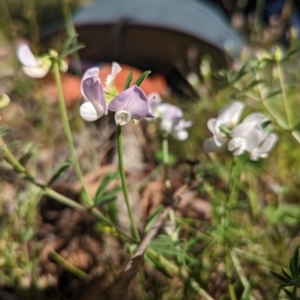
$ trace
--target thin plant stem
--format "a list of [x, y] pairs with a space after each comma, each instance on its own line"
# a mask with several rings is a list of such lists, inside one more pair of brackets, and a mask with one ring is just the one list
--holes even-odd
[[117, 146], [118, 152], [119, 168], [122, 185], [122, 188], [125, 201], [131, 225], [131, 228], [133, 232], [134, 237], [138, 240], [140, 240], [140, 238], [136, 224], [134, 220], [132, 210], [129, 199], [127, 187], [126, 182], [124, 164], [123, 157], [122, 136], [122, 128], [118, 124], [117, 129]]
[[2, 138], [0, 136], [0, 153], [2, 153], [6, 162], [10, 164], [16, 172], [25, 177], [29, 181], [38, 187], [42, 190], [43, 194], [67, 206], [80, 211], [88, 211], [98, 220], [104, 223], [109, 226], [113, 227], [116, 231], [128, 241], [134, 243], [138, 241], [126, 233], [120, 228], [113, 223], [103, 215], [94, 207], [88, 208], [73, 200], [57, 192], [45, 184], [40, 182], [31, 174], [28, 171], [17, 159], [11, 152], [7, 146]]
[[227, 233], [229, 220], [229, 216], [230, 204], [232, 196], [234, 192], [235, 186], [235, 179], [234, 168], [236, 164], [235, 157], [234, 157], [232, 161], [231, 167], [230, 169], [229, 188], [228, 197], [226, 197], [226, 200], [224, 210], [223, 231], [223, 240], [225, 251], [225, 269], [228, 282], [229, 291], [230, 297], [231, 300], [236, 300], [236, 296], [233, 284], [231, 282], [230, 260], [230, 248], [227, 241]]
[[84, 195], [84, 199], [87, 203], [89, 205], [93, 205], [93, 201], [92, 200], [87, 192], [87, 188], [86, 187], [81, 169], [78, 161], [75, 149], [71, 130], [68, 118], [62, 86], [59, 67], [59, 60], [54, 60], [53, 65], [55, 81], [58, 93], [58, 97], [61, 117], [70, 152], [71, 152], [71, 156], [75, 172], [82, 186]]
[[179, 267], [172, 262], [172, 261], [167, 259], [163, 256], [158, 254], [155, 250], [147, 248], [147, 254], [151, 257], [158, 261], [167, 269], [178, 276], [187, 281], [191, 288], [200, 296], [204, 299], [207, 300], [215, 300], [201, 287], [200, 287], [198, 283], [192, 278], [189, 275], [188, 269], [183, 267]]
[[88, 274], [82, 271], [70, 263], [66, 260], [60, 255], [55, 251], [53, 251], [50, 253], [50, 257], [60, 265], [66, 270], [78, 278], [82, 279], [83, 280], [87, 280], [88, 276]]
[[[64, 18], [66, 29], [68, 36], [71, 37], [76, 36], [77, 34], [73, 23], [72, 16], [70, 8], [69, 0], [63, 0], [62, 3], [62, 11]], [[79, 55], [77, 51], [71, 54], [71, 56], [74, 62], [74, 66], [75, 72], [79, 75], [81, 75], [82, 71]], [[74, 44], [78, 43], [77, 42], [77, 39], [74, 39]]]
[[[233, 249], [230, 253], [231, 259], [239, 277], [244, 289], [243, 295], [246, 294], [250, 293], [251, 287], [251, 286], [247, 278], [244, 273], [242, 266], [238, 257], [234, 250]], [[250, 295], [249, 299], [251, 300], [255, 300], [253, 296]], [[244, 297], [241, 298], [244, 299]]]
[[168, 139], [167, 135], [164, 135], [162, 143], [163, 153], [164, 172], [165, 174], [165, 183], [166, 193], [169, 200], [171, 196], [170, 194], [171, 190], [171, 185], [169, 173], [169, 146]]
[[284, 103], [286, 114], [288, 125], [290, 130], [292, 127], [291, 118], [289, 109], [288, 104], [285, 88], [284, 83], [284, 79], [282, 69], [282, 67], [280, 63], [279, 64], [278, 62], [277, 67], [279, 78], [280, 84], [282, 92]]

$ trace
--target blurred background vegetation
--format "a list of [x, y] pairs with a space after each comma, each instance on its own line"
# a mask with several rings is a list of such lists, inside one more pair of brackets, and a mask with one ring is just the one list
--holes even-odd
[[[171, 230], [162, 229], [159, 236], [153, 240], [149, 251], [130, 289], [128, 299], [231, 299], [228, 290], [229, 284], [233, 284], [237, 299], [263, 300], [289, 299], [283, 291], [278, 294], [279, 280], [270, 274], [270, 269], [279, 273], [282, 266], [286, 270], [294, 249], [299, 245], [300, 194], [299, 117], [299, 52], [289, 52], [299, 46], [297, 29], [290, 24], [291, 10], [284, 19], [271, 22], [263, 18], [264, 5], [269, 1], [260, 1], [253, 13], [244, 14], [245, 1], [236, 1], [235, 6], [225, 8], [229, 19], [245, 38], [247, 44], [240, 58], [225, 71], [216, 70], [208, 76], [186, 78], [199, 96], [192, 100], [186, 96], [170, 92], [163, 100], [181, 106], [186, 119], [193, 121], [189, 139], [184, 142], [170, 140], [172, 193], [189, 183], [189, 188], [182, 201], [169, 217]], [[117, 236], [113, 229], [94, 219], [91, 215], [74, 210], [43, 196], [40, 190], [17, 175], [1, 156], [0, 151], [0, 299], [108, 299], [115, 280], [133, 251], [132, 247]], [[36, 54], [43, 48], [38, 39], [42, 29], [56, 22], [64, 22], [67, 13], [94, 2], [85, 0], [0, 0], [0, 90], [11, 97], [11, 104], [0, 112], [1, 133], [12, 152], [40, 181], [47, 181], [60, 164], [70, 158], [60, 119], [56, 94], [51, 92], [54, 84], [51, 80], [35, 80], [25, 77], [15, 54], [15, 45], [19, 39], [27, 39]], [[257, 111], [263, 112], [271, 119], [274, 130], [281, 138], [268, 159], [252, 162], [245, 156], [235, 158], [235, 186], [230, 211], [227, 246], [231, 249], [230, 277], [223, 261], [226, 255], [222, 233], [223, 203], [228, 196], [232, 162], [232, 155], [226, 151], [216, 154], [206, 154], [202, 148], [202, 142], [210, 136], [206, 124], [209, 118], [216, 117], [221, 107], [233, 99], [246, 103], [246, 113]], [[128, 136], [129, 152], [138, 152], [136, 162], [128, 168], [129, 186], [133, 187], [132, 198], [136, 197], [136, 214], [141, 229], [150, 222], [152, 213], [164, 203], [165, 196], [161, 154], [162, 135], [154, 122], [143, 121], [140, 127], [128, 126], [137, 138], [137, 144]], [[95, 124], [84, 124], [79, 117], [78, 107], [83, 99], [76, 99], [67, 107], [78, 157], [90, 191], [94, 192], [105, 176], [115, 171], [114, 132], [113, 117]], [[81, 201], [80, 185], [70, 167], [64, 172], [53, 186], [56, 191], [77, 201]], [[126, 227], [122, 220], [123, 211], [115, 200], [104, 204], [99, 208], [109, 219]], [[274, 46], [279, 44], [286, 59], [279, 62], [274, 58]], [[285, 92], [292, 121], [291, 129], [287, 124], [283, 96]], [[191, 278], [212, 297], [204, 296], [189, 285]], [[279, 67], [285, 76], [283, 86], [278, 75]], [[198, 69], [211, 62], [205, 57]], [[269, 62], [261, 66], [262, 59]], [[188, 270], [186, 275], [181, 270]]]

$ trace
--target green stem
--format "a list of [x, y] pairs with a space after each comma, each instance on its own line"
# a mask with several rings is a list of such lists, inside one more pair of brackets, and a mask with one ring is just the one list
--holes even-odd
[[292, 127], [291, 118], [288, 106], [288, 103], [286, 94], [285, 90], [283, 74], [282, 69], [280, 63], [278, 63], [277, 66], [279, 78], [281, 88], [284, 101], [284, 103], [286, 114], [287, 119], [289, 128], [290, 130]]
[[124, 165], [123, 157], [122, 138], [122, 130], [121, 126], [117, 126], [117, 146], [118, 152], [119, 168], [122, 185], [123, 193], [124, 196], [127, 209], [131, 225], [131, 228], [133, 232], [134, 236], [137, 240], [140, 240], [140, 238], [135, 221], [134, 220], [132, 211], [129, 199], [128, 193], [125, 176], [125, 172]]
[[[234, 250], [232, 250], [230, 254], [231, 255], [231, 259], [239, 277], [242, 284], [244, 288], [244, 293], [243, 291], [244, 298], [242, 295], [242, 299], [246, 299], [246, 294], [247, 295], [251, 293], [251, 286], [243, 270], [242, 266], [238, 257]], [[256, 300], [250, 294], [247, 298], [247, 299], [254, 300]]]
[[167, 259], [163, 256], [158, 254], [155, 250], [147, 248], [147, 255], [155, 261], [157, 261], [172, 273], [173, 273], [177, 276], [178, 276], [187, 281], [192, 289], [200, 296], [204, 299], [207, 300], [214, 300], [204, 289], [200, 287], [198, 283], [192, 278], [189, 275], [188, 269], [183, 267], [179, 267], [170, 260]]
[[236, 162], [234, 156], [231, 166], [230, 170], [229, 187], [228, 198], [227, 196], [224, 209], [223, 234], [223, 240], [225, 251], [225, 267], [229, 290], [230, 298], [232, 300], [236, 300], [236, 296], [233, 284], [231, 282], [230, 260], [230, 248], [227, 241], [227, 233], [229, 220], [229, 216], [228, 218], [230, 208], [231, 200], [235, 187], [235, 178], [234, 169]]
[[88, 274], [87, 274], [71, 264], [55, 251], [53, 251], [50, 253], [50, 257], [60, 265], [66, 270], [77, 277], [83, 280], [85, 280], [88, 278]]
[[86, 187], [79, 163], [77, 158], [75, 149], [71, 130], [68, 118], [62, 86], [59, 67], [59, 60], [54, 60], [53, 65], [55, 81], [58, 93], [58, 97], [60, 110], [61, 118], [64, 128], [68, 144], [71, 154], [72, 161], [74, 166], [75, 172], [82, 186], [84, 195], [83, 199], [87, 202], [88, 205], [93, 205], [93, 202], [89, 195], [88, 195]]
[[127, 241], [135, 243], [138, 241], [127, 234], [120, 228], [113, 223], [99, 212], [95, 207], [90, 209], [71, 199], [57, 192], [49, 187], [45, 184], [37, 181], [28, 171], [16, 158], [11, 152], [7, 146], [2, 138], [0, 136], [0, 151], [4, 154], [4, 158], [13, 168], [16, 172], [24, 176], [28, 180], [41, 189], [44, 195], [48, 196], [57, 201], [67, 206], [75, 209], [81, 211], [90, 211], [95, 218], [109, 226], [113, 227], [120, 235], [124, 237]]
[[[69, 0], [63, 0], [62, 3], [62, 11], [64, 18], [66, 29], [67, 33], [69, 37], [72, 37], [77, 35], [76, 30], [73, 23], [72, 16], [69, 3]], [[82, 71], [79, 55], [77, 51], [71, 54], [71, 56], [74, 62], [75, 72], [78, 74], [76, 75], [81, 75]], [[75, 39], [74, 42], [75, 45], [77, 43], [77, 39]]]
[[163, 153], [164, 172], [165, 174], [165, 183], [166, 193], [169, 201], [171, 198], [171, 185], [169, 173], [169, 146], [168, 139], [167, 135], [164, 135], [162, 143]]

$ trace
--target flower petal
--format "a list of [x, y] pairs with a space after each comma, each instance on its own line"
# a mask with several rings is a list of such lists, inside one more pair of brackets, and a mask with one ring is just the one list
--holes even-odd
[[106, 79], [106, 86], [108, 86], [114, 81], [116, 76], [122, 69], [120, 65], [118, 63], [114, 62], [112, 64], [112, 70], [111, 74], [108, 75]]
[[180, 120], [178, 123], [178, 124], [175, 125], [174, 128], [175, 131], [183, 130], [192, 126], [193, 122], [191, 121]]
[[94, 121], [98, 119], [104, 114], [104, 110], [103, 109], [98, 103], [94, 103], [89, 101], [87, 101], [80, 106], [80, 114], [82, 118], [86, 121], [90, 122]]
[[215, 134], [217, 133], [216, 126], [218, 122], [218, 119], [214, 118], [212, 118], [208, 120], [207, 125], [208, 129], [212, 132], [211, 133]]
[[178, 123], [182, 117], [183, 115], [183, 114], [182, 110], [178, 107], [174, 105], [166, 103], [162, 103], [164, 104], [161, 104], [159, 109], [161, 114], [160, 118], [161, 117], [163, 119], [167, 119], [172, 120], [174, 124]]
[[213, 137], [206, 139], [203, 143], [203, 149], [207, 152], [216, 152], [220, 150], [221, 148], [222, 147], [218, 147]]
[[28, 76], [34, 78], [41, 78], [45, 77], [49, 70], [50, 69], [46, 67], [41, 65], [42, 66], [34, 67], [27, 67], [23, 66], [22, 68], [24, 73]]
[[31, 68], [34, 68], [39, 66], [39, 62], [38, 61], [31, 51], [27, 44], [21, 44], [17, 49], [17, 55], [19, 60], [22, 64], [23, 66]]
[[162, 119], [161, 122], [160, 127], [162, 131], [164, 131], [169, 134], [170, 133], [172, 132], [173, 124], [174, 123], [170, 120], [166, 119]]
[[226, 125], [224, 126], [232, 127], [236, 125], [239, 121], [245, 105], [244, 104], [244, 103], [237, 101], [233, 101], [235, 102], [231, 102], [224, 106], [220, 111], [218, 115], [218, 120], [220, 121], [221, 125]]
[[261, 158], [265, 158], [267, 157], [269, 152], [273, 149], [277, 142], [279, 138], [277, 134], [273, 133], [271, 134], [269, 134], [260, 147], [258, 147], [252, 150], [250, 154], [250, 159], [255, 160], [257, 160], [260, 156]]
[[81, 91], [85, 99], [92, 102], [97, 103], [103, 108], [105, 114], [107, 114], [108, 109], [107, 106], [104, 93], [103, 88], [98, 76], [99, 74], [99, 68], [91, 68], [86, 71], [82, 79], [81, 84]]
[[259, 125], [260, 125], [264, 122], [268, 120], [269, 120], [263, 113], [259, 113], [255, 112], [257, 113], [252, 113], [247, 116], [243, 121], [242, 123], [253, 122], [254, 122]]
[[128, 111], [124, 110], [120, 110], [115, 113], [115, 117], [116, 125], [122, 126], [127, 124], [130, 121], [131, 117]]
[[188, 133], [186, 130], [176, 130], [172, 132], [173, 137], [178, 140], [182, 141], [187, 139], [189, 134]]
[[148, 115], [149, 109], [148, 101], [142, 89], [136, 86], [132, 86], [121, 93], [114, 99], [109, 103], [108, 108], [111, 111], [115, 111], [124, 110], [128, 111], [133, 119], [139, 120], [144, 118]]

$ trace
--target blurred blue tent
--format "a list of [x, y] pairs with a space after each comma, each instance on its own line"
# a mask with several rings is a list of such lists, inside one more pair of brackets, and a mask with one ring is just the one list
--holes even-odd
[[[133, 66], [143, 70], [149, 69], [165, 76], [172, 86], [176, 88], [183, 78], [178, 69], [179, 65], [183, 65], [190, 71], [199, 72], [199, 63], [204, 55], [211, 55], [213, 68], [218, 69], [227, 65], [230, 59], [223, 49], [228, 48], [231, 56], [238, 56], [243, 45], [243, 41], [232, 28], [228, 19], [218, 7], [201, 0], [101, 0], [84, 7], [74, 14], [73, 20], [78, 34], [78, 41], [86, 45], [79, 53], [84, 66], [90, 66], [102, 62], [115, 61]], [[62, 32], [63, 28], [52, 28], [43, 35], [42, 40], [48, 40]]]

